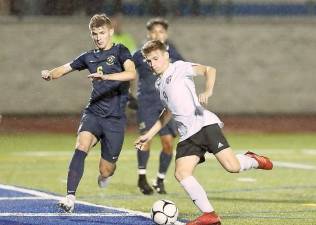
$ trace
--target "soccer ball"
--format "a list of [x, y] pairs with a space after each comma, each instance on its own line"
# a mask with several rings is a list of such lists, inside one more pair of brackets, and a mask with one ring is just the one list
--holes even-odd
[[167, 200], [157, 200], [153, 205], [151, 211], [151, 217], [154, 222], [159, 225], [170, 225], [174, 224], [177, 220], [178, 214], [178, 209], [175, 204], [171, 201]]

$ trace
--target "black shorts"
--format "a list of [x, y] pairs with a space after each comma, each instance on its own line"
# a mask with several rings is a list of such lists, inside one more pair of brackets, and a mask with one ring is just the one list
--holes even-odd
[[101, 157], [106, 160], [113, 163], [117, 161], [121, 151], [124, 139], [124, 135], [126, 120], [126, 118], [106, 117], [101, 117], [97, 116], [90, 112], [85, 111], [81, 119], [79, 128], [78, 133], [83, 131], [87, 131], [91, 133], [100, 141], [101, 147]]
[[202, 128], [201, 130], [187, 139], [178, 143], [176, 150], [176, 159], [187, 156], [194, 155], [200, 157], [200, 163], [204, 162], [205, 158], [204, 156], [206, 152], [210, 153], [215, 154], [226, 148], [230, 147], [218, 124], [212, 124]]

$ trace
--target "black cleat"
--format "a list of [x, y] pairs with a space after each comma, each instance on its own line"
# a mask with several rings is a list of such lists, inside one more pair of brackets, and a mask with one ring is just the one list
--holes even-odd
[[146, 177], [146, 175], [139, 175], [138, 182], [138, 186], [141, 192], [145, 195], [152, 195], [154, 191], [153, 190], [148, 183]]
[[153, 184], [153, 188], [158, 192], [156, 193], [163, 194], [167, 194], [167, 193], [164, 186], [164, 180], [160, 178], [157, 178], [156, 183]]

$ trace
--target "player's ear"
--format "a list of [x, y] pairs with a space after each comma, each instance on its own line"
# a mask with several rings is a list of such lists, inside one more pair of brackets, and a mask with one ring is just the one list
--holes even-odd
[[170, 52], [166, 51], [165, 50], [164, 55], [166, 58], [169, 58], [169, 53]]
[[113, 36], [114, 32], [114, 28], [111, 28], [110, 31], [110, 36]]

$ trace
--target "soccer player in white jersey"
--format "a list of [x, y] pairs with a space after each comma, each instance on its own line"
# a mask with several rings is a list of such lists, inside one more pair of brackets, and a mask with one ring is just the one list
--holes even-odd
[[[252, 152], [235, 155], [229, 145], [221, 130], [223, 124], [215, 114], [205, 109], [202, 105], [206, 105], [209, 98], [212, 94], [215, 81], [216, 71], [213, 67], [188, 62], [178, 61], [170, 64], [168, 53], [164, 44], [159, 41], [149, 41], [142, 47], [142, 52], [150, 66], [158, 77], [156, 82], [156, 86], [160, 94], [160, 98], [165, 106], [165, 110], [161, 114], [158, 120], [148, 132], [138, 138], [135, 142], [135, 146], [142, 150], [148, 141], [150, 141], [159, 130], [173, 117], [176, 122], [180, 137], [176, 152], [176, 161], [175, 176], [192, 200], [203, 214], [186, 225], [221, 225], [220, 217], [215, 212], [213, 207], [209, 201], [205, 190], [193, 176], [193, 172], [198, 164], [205, 161], [204, 155], [207, 151], [213, 154], [225, 170], [232, 173], [236, 173], [251, 169], [258, 169], [271, 170], [273, 166], [272, 162], [267, 157], [258, 155]], [[193, 79], [195, 75], [203, 75], [205, 78], [205, 91], [197, 96]]]

